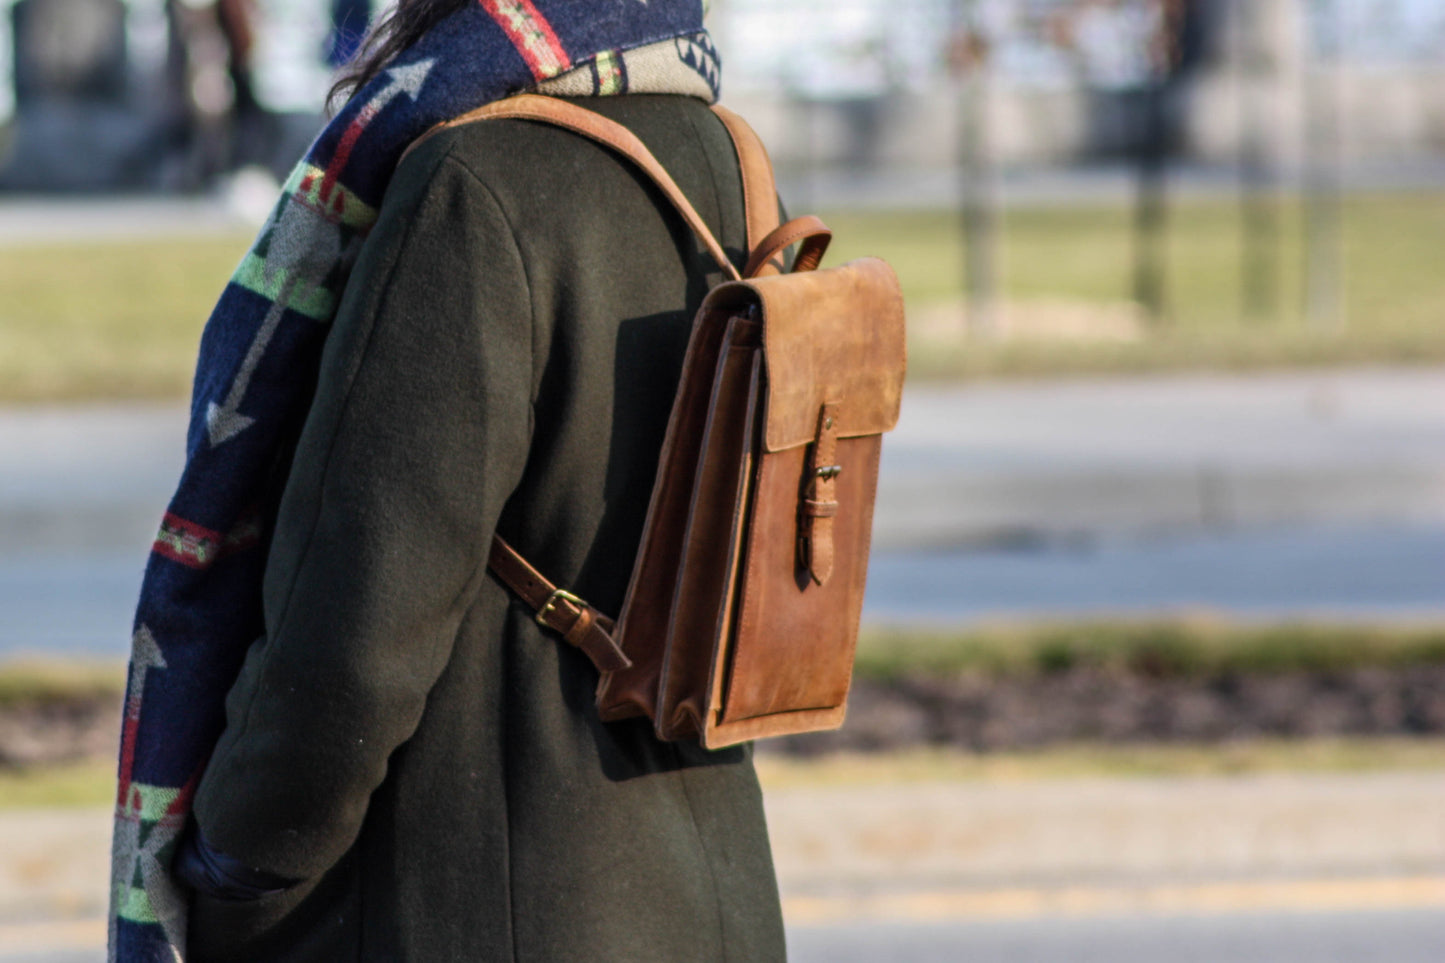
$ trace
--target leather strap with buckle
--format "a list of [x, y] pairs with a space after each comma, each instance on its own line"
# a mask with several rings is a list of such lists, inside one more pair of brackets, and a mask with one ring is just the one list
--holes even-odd
[[500, 536], [493, 536], [488, 565], [498, 579], [534, 610], [536, 623], [561, 635], [566, 642], [581, 650], [602, 673], [630, 668], [632, 663], [612, 638], [613, 621], [573, 593], [555, 586], [535, 569]]
[[837, 464], [838, 405], [826, 404], [821, 407], [815, 439], [811, 447], [808, 484], [800, 507], [799, 530], [799, 558], [817, 585], [826, 584], [834, 568], [833, 524], [840, 507], [836, 499], [836, 480], [843, 468]]

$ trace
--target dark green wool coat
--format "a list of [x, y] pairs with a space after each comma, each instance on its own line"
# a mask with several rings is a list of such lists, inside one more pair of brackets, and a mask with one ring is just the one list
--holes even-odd
[[[264, 585], [266, 636], [254, 645], [227, 703], [228, 725], [198, 790], [194, 816], [213, 847], [263, 871], [305, 880], [286, 892], [245, 903], [198, 897], [191, 915], [190, 960], [591, 963], [782, 960], [784, 937], [759, 791], [748, 751], [659, 743], [644, 720], [602, 724], [592, 705], [597, 673], [584, 656], [544, 629], [484, 567], [495, 529], [553, 580], [615, 615], [627, 585], [694, 309], [720, 273], [654, 188], [607, 149], [560, 129], [510, 119], [463, 126], [429, 140], [400, 165], [341, 303], [280, 509]], [[682, 97], [638, 96], [586, 103], [630, 127], [650, 146], [740, 265], [745, 231], [737, 160], [723, 127], [702, 103]]]

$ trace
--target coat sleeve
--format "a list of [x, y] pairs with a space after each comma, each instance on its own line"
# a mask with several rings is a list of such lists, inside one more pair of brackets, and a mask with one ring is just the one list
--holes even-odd
[[493, 195], [462, 164], [438, 148], [418, 151], [395, 176], [375, 228], [363, 246], [326, 345], [317, 389], [281, 503], [264, 582], [265, 636], [253, 645], [227, 701], [227, 725], [198, 788], [194, 811], [206, 839], [218, 850], [256, 869], [292, 878], [309, 878], [327, 869], [350, 847], [360, 829], [372, 791], [384, 780], [389, 755], [413, 733], [481, 579], [495, 523], [524, 466], [531, 431], [532, 307], [515, 238]]

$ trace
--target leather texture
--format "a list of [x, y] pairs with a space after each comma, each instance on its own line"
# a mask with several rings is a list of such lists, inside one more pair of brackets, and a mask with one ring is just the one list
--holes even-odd
[[782, 451], [813, 441], [819, 409], [824, 403], [845, 400], [839, 411], [838, 438], [848, 438], [890, 431], [896, 425], [900, 409], [906, 357], [902, 295], [892, 269], [878, 258], [862, 258], [837, 268], [747, 281], [761, 301], [768, 383], [765, 446], [770, 453]]
[[488, 567], [500, 580], [533, 609], [538, 623], [561, 635], [567, 643], [582, 650], [601, 671], [626, 669], [632, 664], [612, 638], [613, 622], [583, 600], [556, 587], [499, 536], [494, 536], [490, 549]]
[[[488, 566], [537, 613], [537, 620], [588, 654], [600, 672], [596, 698], [599, 716], [608, 721], [646, 715], [662, 740], [697, 739], [710, 749], [758, 738], [836, 727], [844, 720], [864, 590], [882, 435], [897, 423], [906, 358], [903, 304], [896, 277], [883, 261], [867, 258], [819, 271], [832, 232], [811, 215], [779, 226], [772, 166], [758, 138], [739, 117], [714, 107], [734, 140], [745, 196], [749, 260], [739, 273], [672, 179], [630, 131], [582, 108], [536, 95], [523, 95], [476, 110], [435, 129], [490, 119], [517, 118], [555, 124], [588, 137], [628, 158], [658, 186], [732, 280], [710, 291], [694, 321], [631, 581], [616, 624], [582, 600], [556, 587], [500, 538], [494, 540]], [[798, 245], [791, 272], [784, 274], [786, 249]]]
[[793, 271], [802, 272], [817, 269], [831, 241], [832, 233], [819, 217], [808, 215], [790, 221], [770, 232], [752, 248], [752, 253], [744, 270], [744, 276], [749, 278], [761, 276], [764, 268], [779, 264], [786, 249], [796, 243], [803, 242], [793, 262]]

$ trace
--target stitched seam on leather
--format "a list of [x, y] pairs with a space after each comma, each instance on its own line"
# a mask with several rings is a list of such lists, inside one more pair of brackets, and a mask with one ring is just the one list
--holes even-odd
[[[734, 635], [735, 639], [749, 637], [755, 619], [755, 611], [753, 602], [756, 591], [754, 579], [750, 578], [752, 566], [744, 563], [742, 575], [744, 582], [738, 617], [738, 627]], [[761, 467], [753, 483], [753, 504], [749, 513], [750, 517], [747, 534], [747, 543], [744, 547], [746, 561], [753, 561], [753, 539], [757, 536], [758, 525], [752, 524], [752, 516], [756, 509], [758, 502], [756, 493], [765, 490], [764, 480], [775, 468], [778, 459], [764, 456], [759, 459]]]

